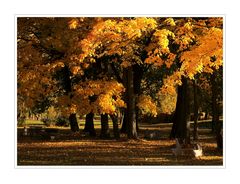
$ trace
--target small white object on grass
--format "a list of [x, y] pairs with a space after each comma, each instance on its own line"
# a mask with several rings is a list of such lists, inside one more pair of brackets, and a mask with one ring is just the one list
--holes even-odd
[[191, 147], [183, 147], [185, 146], [180, 144], [178, 139], [176, 139], [176, 147], [172, 149], [172, 153], [173, 152], [175, 156], [183, 155], [190, 156], [190, 155], [196, 157], [194, 158], [198, 158], [202, 156], [203, 155], [202, 146], [201, 148], [200, 144], [194, 144], [189, 146]]
[[202, 156], [203, 155], [202, 152], [202, 148], [198, 143], [197, 145], [197, 149], [193, 149], [194, 156], [197, 158]]
[[24, 127], [24, 135], [27, 136], [28, 135], [28, 131], [26, 127]]

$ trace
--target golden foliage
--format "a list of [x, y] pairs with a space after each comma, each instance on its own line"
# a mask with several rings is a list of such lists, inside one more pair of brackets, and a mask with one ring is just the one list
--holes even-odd
[[155, 117], [156, 117], [158, 113], [156, 112], [158, 112], [156, 103], [153, 100], [150, 96], [146, 95], [140, 95], [138, 98], [137, 106], [140, 110], [143, 115], [151, 115]]
[[157, 25], [155, 20], [151, 18], [140, 17], [134, 19], [126, 20], [128, 19], [110, 20], [102, 21], [95, 25], [93, 29], [87, 36], [87, 37], [80, 42], [80, 47], [82, 48], [82, 52], [79, 56], [79, 61], [83, 62], [85, 60], [89, 57], [100, 57], [108, 55], [120, 55], [123, 62], [122, 66], [125, 67], [129, 66], [129, 62], [135, 54], [135, 51], [140, 47], [136, 43], [137, 39], [155, 29]]
[[69, 21], [69, 28], [72, 29], [76, 29], [78, 25], [78, 20], [76, 19], [71, 19], [73, 20]]
[[[181, 56], [181, 60], [183, 63], [181, 68], [189, 78], [193, 79], [195, 74], [197, 73], [206, 72], [210, 72], [212, 71], [208, 69], [214, 68], [218, 69], [223, 63], [223, 55], [222, 51], [223, 45], [223, 34], [221, 29], [217, 28], [211, 28], [207, 30], [206, 30], [202, 36], [199, 36], [198, 41], [198, 45], [195, 46], [189, 51], [184, 52]], [[213, 61], [212, 59], [214, 56], [215, 60]]]
[[175, 72], [171, 75], [167, 77], [164, 81], [163, 85], [160, 90], [162, 94], [168, 94], [175, 95], [176, 93], [176, 86], [180, 85], [182, 84], [181, 79], [182, 73], [181, 71], [177, 71]]
[[164, 22], [165, 24], [171, 26], [175, 26], [176, 25], [174, 19], [172, 18], [167, 18]]
[[[100, 80], [87, 80], [74, 85], [71, 94], [65, 94], [57, 85], [57, 81], [53, 78], [53, 74], [61, 68], [66, 67], [70, 70], [70, 78], [84, 74], [84, 70], [90, 66], [95, 60], [106, 56], [111, 58], [108, 62], [118, 62], [123, 69], [137, 63], [142, 63], [152, 64], [159, 67], [165, 66], [172, 74], [164, 79], [164, 84], [161, 89], [162, 94], [174, 95], [176, 86], [181, 84], [181, 77], [186, 76], [193, 80], [196, 74], [204, 72], [209, 73], [223, 65], [223, 32], [222, 27], [223, 19], [220, 17], [216, 17], [199, 20], [192, 18], [170, 18], [162, 19], [141, 17], [133, 18], [88, 18], [41, 18], [29, 19], [23, 18], [18, 20], [17, 59], [18, 75], [18, 95], [24, 99], [26, 106], [31, 108], [41, 96], [47, 96], [51, 97], [59, 94], [57, 101], [61, 109], [67, 113], [76, 112], [81, 114], [85, 114], [91, 111], [103, 113], [115, 113], [117, 108], [126, 106], [121, 96], [125, 89], [122, 85], [115, 81], [106, 79]], [[147, 107], [145, 108], [143, 103], [139, 102], [141, 107], [145, 113], [149, 113], [156, 114], [154, 104], [149, 97], [143, 97], [139, 96], [140, 100], [145, 101]], [[147, 56], [144, 58], [140, 57], [147, 51]], [[93, 102], [88, 98], [96, 98]]]
[[69, 115], [71, 113], [77, 113], [81, 115], [88, 114], [89, 112], [100, 113], [105, 113], [112, 114], [116, 113], [118, 108], [125, 107], [125, 103], [122, 99], [122, 94], [125, 90], [123, 85], [114, 80], [89, 80], [85, 82], [82, 82], [74, 86], [74, 92], [68, 95], [69, 96], [63, 95], [65, 96], [58, 97], [58, 106], [65, 116]]
[[176, 91], [172, 93], [162, 93], [161, 89], [158, 94], [157, 93], [160, 104], [160, 113], [169, 114], [173, 113], [175, 111], [177, 99], [177, 95]]

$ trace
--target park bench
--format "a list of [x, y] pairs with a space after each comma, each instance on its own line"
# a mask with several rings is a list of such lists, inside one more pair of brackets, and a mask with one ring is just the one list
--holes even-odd
[[190, 157], [200, 158], [203, 154], [202, 148], [200, 144], [199, 143], [191, 144], [180, 143], [178, 139], [176, 137], [176, 147], [172, 149], [173, 154], [177, 157], [179, 156]]
[[26, 135], [33, 136], [38, 135], [43, 132], [44, 132], [44, 130], [42, 126], [38, 125], [31, 125], [28, 127], [24, 127], [24, 135], [28, 136]]
[[36, 138], [51, 139], [51, 140], [55, 139], [57, 132], [58, 134], [58, 129], [54, 128], [43, 128], [43, 126], [35, 125], [31, 125], [28, 127], [24, 127], [23, 135], [26, 136], [33, 136], [31, 137]]

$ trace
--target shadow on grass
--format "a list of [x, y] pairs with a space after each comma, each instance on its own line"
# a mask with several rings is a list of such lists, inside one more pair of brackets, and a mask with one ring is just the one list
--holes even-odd
[[[223, 163], [222, 153], [216, 149], [216, 143], [213, 135], [209, 133], [211, 131], [204, 129], [199, 129], [199, 141], [203, 148], [204, 156], [199, 159], [184, 157], [184, 156], [176, 158], [173, 154], [171, 150], [175, 145], [175, 141], [167, 139], [171, 129], [171, 125], [161, 125], [156, 127], [140, 126], [139, 140], [127, 140], [126, 135], [121, 135], [121, 139], [117, 141], [113, 139], [105, 140], [101, 140], [99, 137], [93, 138], [88, 137], [80, 132], [75, 134], [71, 133], [69, 129], [61, 129], [54, 140], [47, 140], [38, 139], [38, 137], [28, 136], [23, 137], [20, 129], [19, 132], [17, 147], [17, 164], [20, 166], [26, 166], [30, 165], [39, 166], [45, 165], [54, 166], [62, 165], [71, 166], [86, 166], [96, 166], [101, 165], [108, 166], [116, 165], [130, 166], [134, 165], [145, 166], [149, 165], [153, 166], [172, 165], [181, 165], [185, 166], [190, 165], [222, 165]], [[149, 128], [155, 130], [159, 130], [161, 134], [160, 140], [148, 140], [144, 139], [144, 131]], [[98, 135], [100, 133], [98, 129], [97, 131]]]

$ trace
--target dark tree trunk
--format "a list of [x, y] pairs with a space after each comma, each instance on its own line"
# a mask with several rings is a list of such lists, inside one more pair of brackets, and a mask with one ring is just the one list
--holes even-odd
[[134, 91], [134, 86], [133, 69], [131, 65], [129, 68], [128, 66], [127, 73], [128, 82], [127, 85], [127, 97], [128, 95], [127, 106], [128, 119], [127, 128], [127, 133], [129, 139], [133, 138], [133, 139], [137, 138], [136, 118], [136, 97]]
[[109, 127], [108, 118], [108, 114], [101, 114], [101, 130], [100, 137], [103, 138], [110, 138]]
[[[123, 120], [121, 128], [121, 133], [127, 133], [127, 129], [128, 119], [128, 109], [124, 109], [124, 110], [123, 114], [124, 112]], [[139, 129], [139, 112], [137, 106], [136, 108], [136, 126], [137, 132]]]
[[188, 89], [188, 79], [184, 78], [182, 80], [182, 85], [180, 86], [178, 86], [178, 92], [176, 108], [173, 120], [173, 125], [170, 136], [172, 138], [178, 138], [187, 142], [185, 143], [190, 143], [190, 134], [189, 129], [190, 127], [188, 122], [189, 112], [189, 101], [188, 96], [189, 98]]
[[220, 107], [218, 101], [218, 96], [220, 92], [218, 89], [217, 78], [218, 71], [214, 71], [212, 75], [211, 74], [211, 79], [212, 95], [212, 132], [216, 135], [217, 147], [218, 149], [222, 150], [223, 148], [223, 135], [222, 126], [222, 122], [220, 122], [220, 117], [219, 119], [220, 113]]
[[[123, 121], [121, 129], [121, 133], [127, 133], [127, 129], [128, 117], [128, 110], [125, 108], [123, 112], [123, 113], [124, 114]], [[123, 70], [123, 84], [126, 89], [127, 89], [127, 82], [128, 84], [127, 75], [127, 70], [125, 67]], [[123, 95], [125, 96], [123, 97], [125, 102], [127, 103], [128, 99], [127, 92]]]
[[117, 115], [110, 115], [111, 118], [113, 123], [113, 129], [114, 137], [115, 139], [119, 139], [120, 137], [119, 129], [118, 124], [118, 119], [119, 119]]
[[139, 115], [139, 109], [136, 105], [136, 129], [138, 133], [139, 131], [139, 123], [140, 121], [139, 118], [140, 120]]
[[212, 74], [210, 79], [211, 81], [212, 98], [212, 131], [213, 133], [216, 132], [216, 127], [217, 123], [219, 120], [218, 109], [217, 104], [218, 106], [217, 101], [217, 92], [218, 94], [217, 90], [216, 77], [216, 72], [212, 72], [214, 73]]
[[76, 116], [75, 112], [74, 114], [70, 114], [69, 118], [70, 126], [72, 131], [75, 132], [79, 131], [79, 128]]
[[124, 115], [121, 129], [121, 133], [127, 133], [127, 128], [128, 118], [127, 120], [128, 116], [127, 109], [124, 109], [123, 113]]
[[137, 64], [135, 64], [135, 65], [128, 68], [124, 69], [123, 74], [123, 84], [126, 88], [125, 101], [127, 104], [127, 109], [124, 110], [124, 117], [122, 126], [121, 131], [123, 133], [127, 133], [129, 138], [137, 138], [137, 134], [139, 118], [139, 111], [136, 106], [136, 96], [141, 94], [141, 82], [143, 74], [143, 72], [142, 67]]
[[[137, 96], [141, 95], [141, 83], [143, 76], [143, 67], [138, 64], [134, 64], [136, 65], [133, 65], [133, 73], [134, 77], [133, 75], [134, 89], [134, 94]], [[138, 133], [139, 130], [139, 112], [140, 112], [138, 107], [137, 106], [135, 107], [136, 111], [136, 127]]]
[[[63, 69], [62, 74], [62, 85], [65, 90], [66, 95], [67, 95], [71, 94], [72, 90], [72, 82], [70, 76], [70, 71], [68, 67], [69, 66], [65, 66]], [[70, 127], [73, 132], [79, 131], [79, 128], [77, 120], [76, 115], [74, 112], [72, 115], [71, 113], [69, 117]], [[69, 97], [72, 98], [72, 96]]]
[[217, 148], [221, 150], [223, 149], [223, 132], [222, 127], [223, 129], [222, 124], [223, 123], [219, 122], [218, 123], [216, 127], [216, 134], [217, 144]]
[[90, 112], [92, 113], [87, 114], [85, 120], [85, 126], [84, 131], [89, 133], [89, 135], [94, 137], [95, 135], [96, 137], [96, 133], [94, 127], [94, 123], [93, 119], [94, 117], [94, 113]]
[[194, 126], [193, 135], [193, 139], [196, 140], [198, 139], [198, 116], [199, 118], [198, 112], [199, 108], [198, 97], [198, 91], [195, 79], [193, 82], [193, 83], [194, 101]]

